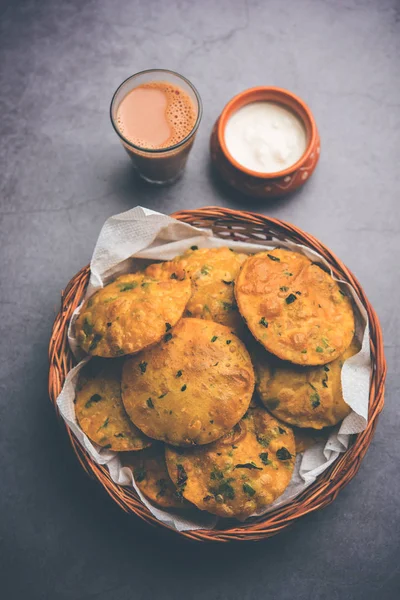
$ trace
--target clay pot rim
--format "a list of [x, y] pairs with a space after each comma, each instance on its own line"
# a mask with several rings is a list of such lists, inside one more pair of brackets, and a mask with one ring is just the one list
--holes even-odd
[[[291, 175], [305, 164], [313, 151], [318, 136], [316, 123], [313, 115], [310, 109], [302, 99], [293, 93], [285, 89], [272, 86], [257, 86], [243, 91], [232, 98], [225, 106], [219, 118], [217, 128], [217, 136], [220, 147], [227, 161], [233, 165], [236, 169], [246, 175], [254, 177], [261, 180], [269, 180], [283, 177]], [[300, 118], [306, 130], [308, 139], [307, 145], [303, 154], [298, 161], [286, 169], [281, 171], [269, 173], [261, 173], [247, 168], [234, 159], [227, 148], [224, 134], [226, 125], [230, 117], [240, 108], [248, 104], [263, 100], [267, 100], [281, 104], [288, 108]]]

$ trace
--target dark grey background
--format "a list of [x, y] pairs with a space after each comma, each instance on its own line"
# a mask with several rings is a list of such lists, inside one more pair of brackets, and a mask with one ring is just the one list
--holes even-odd
[[[0, 33], [1, 311], [0, 327], [1, 587], [3, 598], [36, 600], [217, 599], [387, 600], [399, 597], [400, 506], [399, 301], [400, 60], [400, 4], [397, 0], [198, 1], [160, 0], [70, 1], [34, 0], [3, 2]], [[165, 212], [213, 204], [255, 210], [290, 221], [317, 236], [337, 253], [360, 279], [382, 322], [389, 369], [385, 407], [373, 442], [357, 476], [331, 506], [306, 518], [284, 534], [263, 543], [208, 547], [181, 543], [175, 536], [162, 536], [119, 510], [97, 484], [84, 476], [47, 396], [47, 344], [61, 289], [88, 260], [105, 218], [139, 204]], [[321, 161], [311, 181], [295, 197], [270, 204], [239, 198], [213, 181], [209, 168], [208, 141], [211, 127], [225, 103], [238, 91], [264, 83], [293, 89], [311, 105], [322, 137]], [[150, 67], [166, 67], [182, 72], [197, 85], [204, 102], [204, 115], [185, 177], [170, 189], [156, 189], [135, 181], [129, 161], [109, 123], [108, 108], [113, 91], [129, 74]]]

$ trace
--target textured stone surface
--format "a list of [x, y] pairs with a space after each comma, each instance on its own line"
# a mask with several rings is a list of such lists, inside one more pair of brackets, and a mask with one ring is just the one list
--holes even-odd
[[[398, 0], [200, 1], [159, 0], [11, 1], [1, 3], [0, 48], [0, 210], [1, 261], [0, 380], [0, 438], [1, 472], [0, 517], [1, 590], [7, 600], [154, 599], [210, 599], [387, 600], [399, 597], [400, 503], [399, 316], [398, 305], [400, 105], [400, 6]], [[61, 289], [78, 269], [88, 262], [101, 225], [108, 216], [139, 204], [166, 212], [213, 204], [261, 211], [292, 222], [319, 237], [341, 257], [361, 281], [382, 322], [389, 368], [385, 407], [375, 437], [357, 476], [329, 508], [311, 515], [280, 536], [261, 544], [200, 547], [159, 535], [135, 519], [127, 518], [95, 483], [84, 476], [47, 397], [47, 344]], [[297, 196], [268, 205], [237, 197], [214, 180], [209, 169], [208, 138], [213, 122], [230, 96], [257, 83], [284, 86], [301, 95], [313, 109], [322, 136], [322, 159], [311, 181]], [[123, 79], [137, 70], [160, 66], [178, 70], [196, 83], [204, 102], [204, 116], [185, 177], [169, 189], [154, 189], [136, 181], [129, 163], [109, 123], [108, 108], [113, 91]]]

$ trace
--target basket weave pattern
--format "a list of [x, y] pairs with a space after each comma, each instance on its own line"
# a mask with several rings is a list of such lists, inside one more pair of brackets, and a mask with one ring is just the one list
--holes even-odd
[[[384, 388], [386, 373], [386, 364], [383, 347], [382, 333], [378, 319], [363, 290], [354, 276], [339, 259], [317, 239], [290, 224], [255, 213], [236, 211], [215, 207], [208, 207], [203, 209], [177, 212], [171, 216], [197, 227], [212, 229], [215, 236], [231, 241], [249, 241], [277, 243], [287, 240], [302, 244], [316, 251], [328, 261], [335, 275], [353, 286], [367, 311], [370, 325], [370, 344], [372, 364], [368, 425], [364, 431], [354, 437], [349, 449], [344, 453], [309, 487], [289, 504], [261, 517], [255, 518], [242, 524], [225, 523], [222, 519], [217, 529], [180, 532], [187, 538], [199, 541], [211, 541], [258, 540], [275, 535], [302, 516], [330, 504], [336, 497], [341, 489], [354, 477], [371, 442], [384, 401]], [[49, 396], [54, 405], [64, 383], [67, 374], [75, 363], [67, 341], [68, 324], [73, 312], [82, 300], [89, 280], [90, 270], [88, 265], [74, 276], [62, 294], [60, 311], [55, 320], [49, 346]], [[66, 427], [73, 448], [82, 466], [89, 475], [97, 479], [117, 504], [126, 512], [135, 514], [150, 524], [166, 527], [155, 518], [141, 502], [134, 489], [120, 486], [112, 481], [106, 467], [96, 464]]]

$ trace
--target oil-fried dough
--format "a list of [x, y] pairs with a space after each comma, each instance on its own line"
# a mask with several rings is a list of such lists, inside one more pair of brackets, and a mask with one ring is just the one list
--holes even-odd
[[312, 367], [302, 367], [281, 361], [260, 348], [252, 355], [256, 374], [256, 388], [261, 400], [267, 409], [277, 418], [294, 426], [308, 428], [319, 429], [336, 424], [345, 418], [351, 411], [350, 406], [344, 402], [341, 383], [341, 373], [343, 362], [359, 351], [359, 344], [355, 339], [348, 349], [338, 358], [327, 365]]
[[243, 263], [247, 258], [246, 254], [236, 252], [226, 247], [198, 249], [194, 247], [176, 260], [185, 270], [192, 280], [192, 294], [185, 310], [185, 316], [211, 320], [227, 326], [240, 333], [244, 326], [242, 317], [238, 311], [234, 293], [235, 280]]
[[250, 357], [243, 343], [225, 326], [209, 321], [198, 319], [182, 319], [177, 326], [165, 335], [162, 343], [126, 360], [123, 370], [122, 395], [125, 408], [133, 422], [148, 436], [175, 445], [187, 446], [212, 442], [230, 430], [241, 418], [248, 408], [254, 388], [254, 373]]
[[158, 342], [181, 317], [191, 293], [191, 282], [182, 270], [169, 271], [166, 266], [156, 278], [140, 273], [122, 275], [113, 282], [98, 291], [86, 301], [75, 324], [75, 329], [77, 340], [81, 347], [90, 354], [109, 358], [138, 352], [148, 346]]
[[201, 509], [223, 517], [233, 517], [244, 519], [268, 506], [283, 493], [290, 481], [293, 471], [296, 451], [293, 432], [290, 427], [282, 424], [262, 408], [251, 408], [229, 434], [209, 445], [181, 450], [166, 446], [166, 457], [167, 467], [171, 478], [185, 498]]
[[92, 359], [80, 372], [77, 388], [75, 403], [75, 411], [77, 420], [82, 430], [91, 440], [104, 448], [108, 448], [117, 451], [127, 451], [140, 450], [147, 447], [152, 443], [129, 419], [124, 409], [121, 398], [121, 369], [122, 365], [119, 360]]
[[350, 299], [343, 293], [336, 281], [320, 267], [301, 254], [282, 249], [276, 249], [250, 256], [244, 263], [236, 282], [235, 293], [239, 309], [253, 335], [267, 350], [284, 360], [303, 365], [318, 365], [330, 362], [342, 354], [350, 344], [354, 333], [354, 317]]
[[164, 445], [160, 443], [155, 443], [152, 447], [140, 452], [128, 453], [124, 454], [122, 458], [123, 465], [131, 468], [137, 485], [142, 493], [146, 496], [153, 502], [163, 508], [182, 508], [191, 506], [182, 497], [178, 492], [168, 473], [165, 461], [165, 452]]

